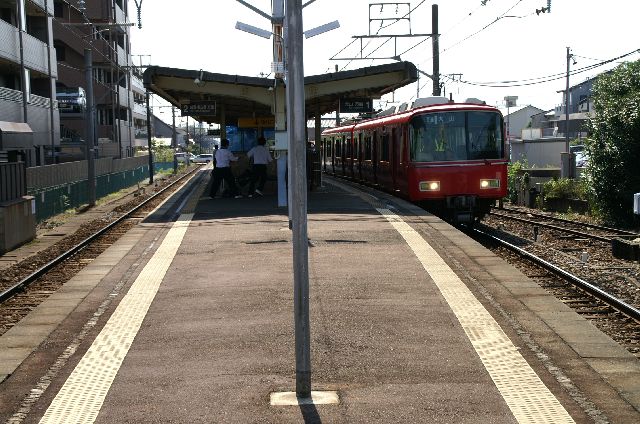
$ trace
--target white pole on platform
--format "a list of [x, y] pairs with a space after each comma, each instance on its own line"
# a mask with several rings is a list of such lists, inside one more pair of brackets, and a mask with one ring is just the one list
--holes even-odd
[[310, 326], [309, 317], [309, 288], [306, 173], [306, 132], [303, 51], [302, 0], [286, 0], [286, 27], [287, 41], [286, 45], [288, 62], [287, 97], [288, 115], [291, 119], [288, 123], [290, 163], [289, 184], [291, 188], [291, 203], [290, 207], [292, 224], [294, 287], [294, 305], [296, 361], [296, 394], [300, 397], [309, 397], [311, 393]]

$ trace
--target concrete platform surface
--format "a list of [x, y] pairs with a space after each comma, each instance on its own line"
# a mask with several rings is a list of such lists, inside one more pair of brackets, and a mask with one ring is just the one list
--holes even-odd
[[[311, 382], [314, 398], [292, 402], [289, 392], [297, 390], [293, 303], [293, 252], [286, 208], [277, 208], [275, 193], [252, 199], [209, 199], [204, 178], [176, 222], [149, 219], [104, 253], [118, 262], [82, 295], [77, 304], [0, 385], [0, 420], [13, 423], [54, 422], [139, 423], [368, 423], [372, 422], [451, 423], [639, 422], [640, 362], [519, 272], [451, 226], [412, 205], [378, 192], [364, 191], [327, 178], [325, 186], [309, 193], [308, 235], [311, 354]], [[27, 324], [44, 324], [36, 315], [0, 338], [0, 355], [21, 347]], [[44, 303], [41, 308], [47, 319], [57, 319]], [[80, 287], [69, 291], [72, 298]]]

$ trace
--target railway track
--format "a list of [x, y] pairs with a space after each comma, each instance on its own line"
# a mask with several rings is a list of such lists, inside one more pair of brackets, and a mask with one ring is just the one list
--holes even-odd
[[584, 222], [569, 220], [545, 214], [513, 208], [504, 207], [502, 208], [493, 208], [490, 213], [490, 216], [517, 221], [535, 226], [563, 232], [579, 237], [586, 237], [601, 241], [608, 242], [617, 237], [640, 237], [638, 233], [605, 226]]
[[[532, 220], [506, 218], [500, 214], [495, 214], [473, 229], [471, 235], [497, 254], [518, 268], [537, 283], [591, 322], [636, 356], [640, 357], [640, 268], [637, 263], [615, 259], [611, 254], [610, 239], [598, 234], [581, 233], [577, 236], [574, 222], [555, 219], [555, 224], [544, 229], [537, 239], [531, 230]], [[598, 231], [606, 231], [610, 234], [620, 234], [624, 231], [589, 224], [589, 228]], [[564, 225], [570, 226], [566, 232]]]
[[0, 281], [0, 335], [3, 334], [60, 287], [144, 218], [144, 216], [172, 194], [176, 188], [187, 179], [192, 177], [199, 167], [168, 181], [163, 180], [159, 188], [151, 195], [139, 196], [133, 200], [117, 207], [100, 219], [85, 224], [77, 231], [39, 254], [34, 256], [3, 271], [3, 275]]

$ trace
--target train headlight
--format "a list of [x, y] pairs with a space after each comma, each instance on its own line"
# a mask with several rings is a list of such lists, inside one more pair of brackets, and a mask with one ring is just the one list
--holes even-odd
[[489, 189], [500, 188], [500, 180], [498, 179], [481, 179], [480, 182], [480, 188], [483, 189]]
[[421, 191], [439, 191], [440, 189], [440, 182], [438, 181], [421, 181], [419, 185], [420, 192]]

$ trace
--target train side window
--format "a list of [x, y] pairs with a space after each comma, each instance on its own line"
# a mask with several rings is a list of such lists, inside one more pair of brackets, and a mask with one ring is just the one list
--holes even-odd
[[347, 138], [346, 141], [346, 155], [347, 159], [348, 159], [352, 158], [353, 154], [352, 153], [353, 148], [352, 147], [352, 140], [351, 138]]
[[389, 161], [389, 150], [390, 137], [387, 131], [385, 131], [382, 136], [381, 145], [380, 160], [383, 161]]
[[372, 145], [371, 140], [372, 142], [371, 137], [370, 135], [366, 135], [364, 141], [364, 160], [371, 160], [371, 154], [372, 148], [371, 150]]

